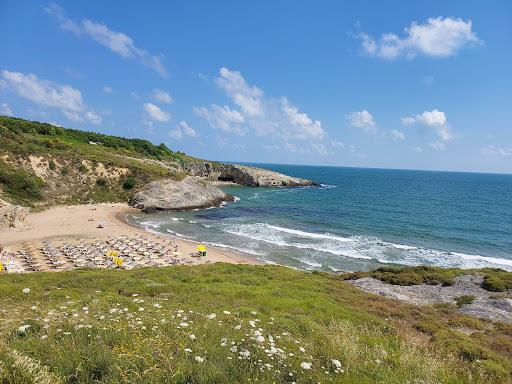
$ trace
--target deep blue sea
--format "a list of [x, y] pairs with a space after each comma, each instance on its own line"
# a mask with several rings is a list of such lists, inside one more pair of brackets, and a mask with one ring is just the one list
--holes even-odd
[[222, 207], [190, 212], [171, 212], [146, 215], [135, 215], [132, 219], [150, 230], [202, 241], [208, 244], [239, 250], [271, 263], [283, 264], [303, 269], [315, 269], [331, 271], [345, 270], [349, 271], [364, 270], [384, 265], [433, 265], [449, 267], [498, 267], [512, 271], [512, 175], [330, 167], [253, 164], [293, 176], [309, 178], [321, 183], [322, 187], [272, 189], [266, 188], [232, 187], [224, 188], [227, 192], [237, 197], [236, 202], [227, 204]]

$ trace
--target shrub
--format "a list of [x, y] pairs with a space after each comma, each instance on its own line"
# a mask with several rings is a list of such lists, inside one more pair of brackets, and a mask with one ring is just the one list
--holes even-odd
[[88, 167], [83, 164], [81, 164], [79, 168], [79, 172], [83, 173], [87, 173], [89, 171]]
[[66, 166], [61, 169], [61, 174], [62, 176], [66, 176], [69, 175], [69, 168]]
[[489, 291], [496, 292], [503, 292], [507, 290], [506, 285], [504, 281], [499, 277], [495, 276], [486, 276], [482, 284], [482, 288], [483, 288]]
[[459, 308], [465, 305], [473, 303], [475, 300], [475, 296], [471, 295], [465, 295], [455, 298], [456, 303]]
[[55, 164], [54, 160], [50, 160], [49, 163], [49, 169], [53, 171], [57, 170], [56, 169], [56, 162]]
[[132, 176], [128, 176], [130, 177], [127, 177], [123, 184], [123, 189], [128, 190], [130, 190], [134, 188], [136, 183], [136, 181], [134, 177]]
[[102, 177], [101, 177], [96, 180], [96, 184], [101, 187], [106, 187], [108, 183], [108, 180], [106, 178]]

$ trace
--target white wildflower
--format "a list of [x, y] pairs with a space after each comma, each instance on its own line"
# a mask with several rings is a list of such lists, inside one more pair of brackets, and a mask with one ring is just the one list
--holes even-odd
[[265, 337], [260, 335], [261, 336], [257, 336], [256, 340], [258, 343], [262, 343], [265, 342]]
[[241, 324], [237, 325], [233, 328], [236, 330], [240, 330], [241, 329], [241, 325], [239, 325]]
[[299, 347], [299, 351], [303, 353], [306, 351], [305, 348], [301, 347]]
[[22, 291], [22, 293], [27, 294], [29, 294], [30, 293], [30, 289], [28, 288], [24, 288]]
[[195, 334], [191, 334], [190, 336], [189, 334], [189, 338], [192, 340], [196, 340], [197, 339]]
[[140, 307], [138, 308], [139, 312], [142, 312], [146, 309], [144, 307]]
[[300, 365], [300, 367], [304, 370], [310, 370], [312, 366], [312, 364], [308, 362], [302, 362]]
[[186, 348], [184, 349], [185, 353], [191, 353], [192, 351], [192, 349], [188, 348]]
[[331, 360], [332, 364], [337, 368], [335, 369], [340, 369], [341, 367], [341, 363], [340, 361], [336, 359], [333, 359]]
[[27, 325], [23, 325], [19, 327], [17, 331], [19, 332], [17, 333], [24, 334], [31, 326], [27, 324], [26, 324]]
[[215, 319], [216, 318], [216, 314], [214, 313], [212, 313], [208, 315], [207, 318], [211, 320]]
[[188, 323], [182, 322], [178, 325], [181, 327], [188, 327]]
[[229, 315], [232, 313], [229, 311], [223, 311], [224, 314]]
[[194, 358], [196, 362], [201, 363], [205, 362], [204, 361], [204, 358], [200, 356], [195, 356], [195, 358]]

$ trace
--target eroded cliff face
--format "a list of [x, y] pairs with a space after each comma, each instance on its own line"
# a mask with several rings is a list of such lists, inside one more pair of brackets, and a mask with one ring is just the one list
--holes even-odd
[[191, 161], [183, 165], [184, 170], [191, 175], [206, 178], [213, 180], [226, 181], [248, 186], [269, 187], [280, 187], [309, 186], [316, 185], [314, 181], [289, 176], [265, 169], [241, 165], [212, 162], [203, 162]]
[[141, 190], [134, 194], [130, 201], [130, 205], [147, 213], [163, 210], [186, 210], [216, 206], [225, 201], [233, 201], [233, 197], [227, 194], [215, 186], [201, 178], [189, 176], [180, 181], [169, 179], [164, 179], [152, 182], [143, 187]]
[[24, 222], [29, 212], [28, 208], [8, 203], [0, 199], [0, 230], [12, 228], [20, 228], [24, 226]]

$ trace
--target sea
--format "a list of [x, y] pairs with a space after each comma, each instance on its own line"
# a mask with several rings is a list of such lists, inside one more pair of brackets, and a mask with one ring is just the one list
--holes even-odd
[[267, 164], [250, 164], [293, 176], [311, 179], [319, 183], [319, 187], [269, 188], [230, 186], [222, 189], [236, 197], [235, 201], [218, 207], [202, 210], [133, 215], [128, 218], [152, 231], [242, 252], [269, 263], [282, 264], [303, 270], [344, 271], [367, 270], [390, 265], [407, 266], [422, 265], [467, 268], [492, 267], [512, 271], [512, 175], [426, 171]]

